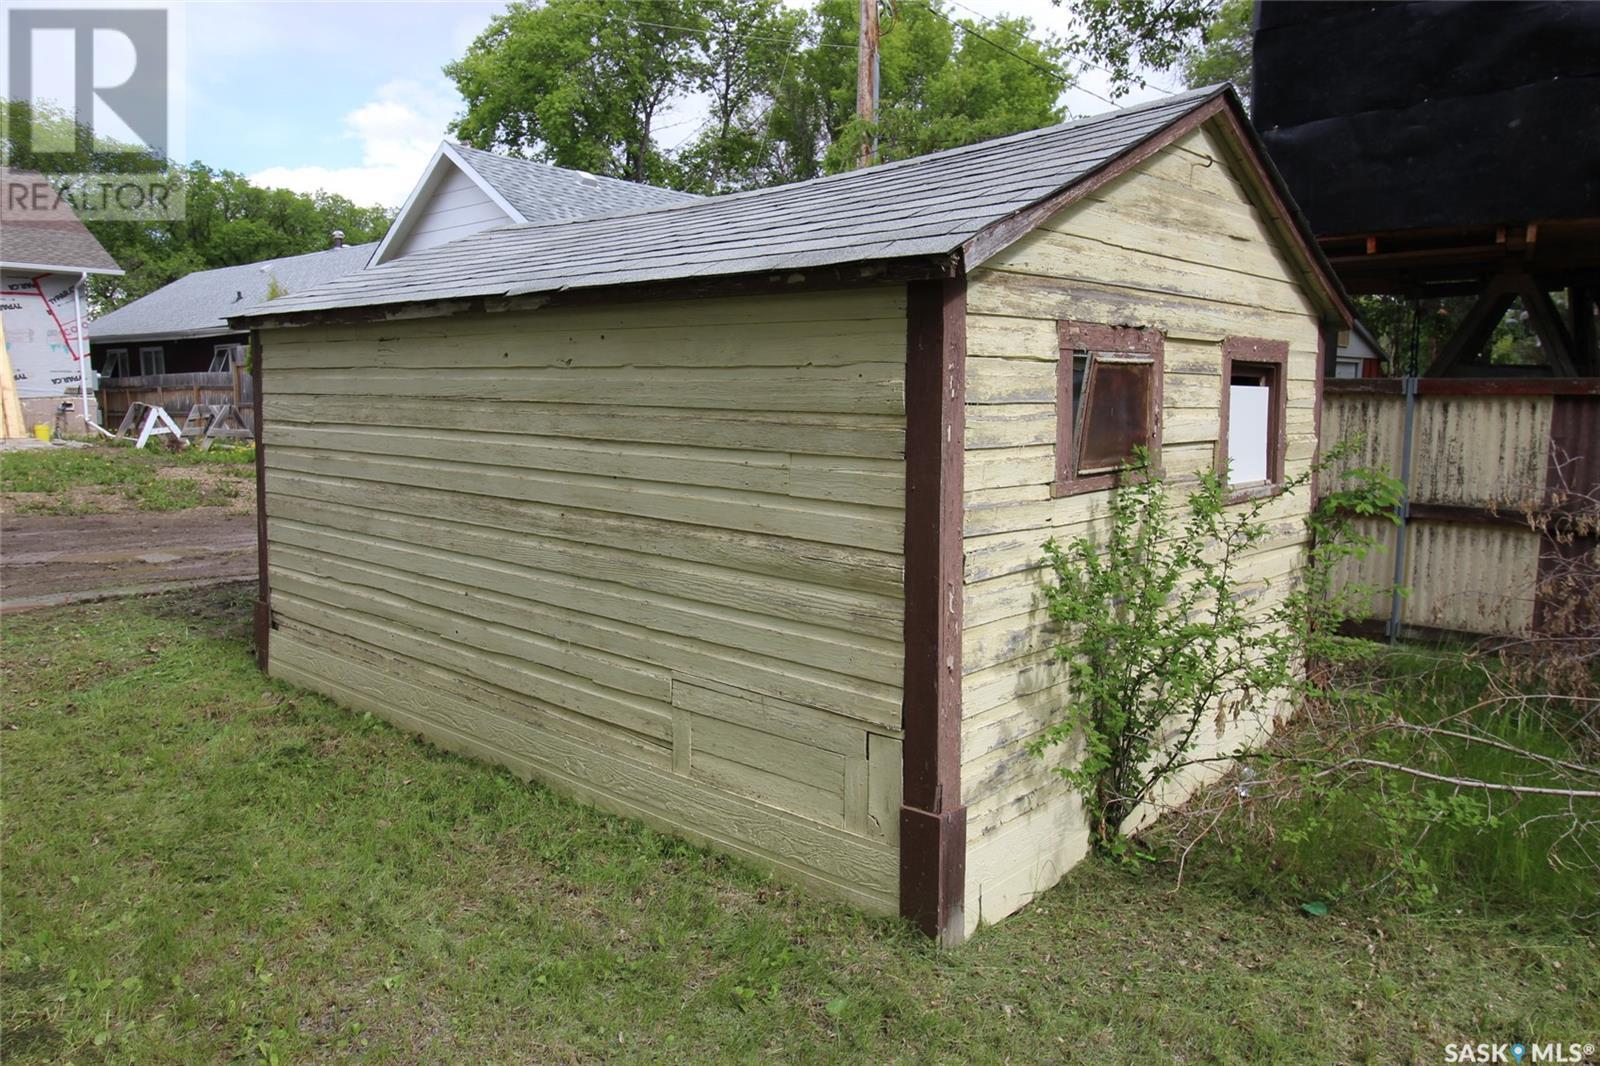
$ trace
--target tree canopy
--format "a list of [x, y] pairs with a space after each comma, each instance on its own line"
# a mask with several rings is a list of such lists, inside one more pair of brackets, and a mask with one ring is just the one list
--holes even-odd
[[[113, 309], [193, 272], [330, 248], [332, 230], [342, 230], [350, 244], [380, 239], [393, 215], [385, 207], [362, 207], [344, 197], [327, 193], [307, 194], [253, 185], [243, 175], [196, 162], [169, 165], [168, 178], [182, 187], [186, 202], [183, 219], [155, 221], [116, 221], [87, 218], [84, 223], [126, 273], [120, 277], [92, 276], [89, 298], [97, 313]], [[70, 115], [37, 112], [25, 101], [7, 101], [4, 135], [0, 139], [5, 165], [38, 171], [48, 176], [129, 171], [126, 154], [82, 153], [71, 155], [34, 153], [22, 133], [37, 124], [72, 124]], [[153, 158], [147, 164], [152, 171], [161, 165]]]
[[[875, 122], [862, 123], [855, 111], [858, 9], [856, 0], [821, 0], [810, 10], [791, 9], [774, 0], [558, 0], [549, 4], [514, 3], [446, 71], [467, 102], [452, 131], [474, 147], [512, 151], [565, 166], [698, 192], [714, 192], [794, 181], [850, 167], [864, 142], [875, 142], [879, 160], [898, 159], [1059, 122], [1064, 114], [1058, 99], [1071, 80], [1059, 70], [1062, 47], [1021, 18], [956, 19], [935, 0], [901, 0], [881, 15], [880, 106]], [[693, 95], [709, 102], [707, 118], [679, 148], [663, 148], [661, 116]]]
[[1232, 82], [1248, 106], [1251, 92], [1253, 31], [1253, 0], [1224, 0], [1213, 19], [1203, 29], [1200, 40], [1182, 51], [1178, 63], [1188, 87], [1193, 88], [1224, 82]]

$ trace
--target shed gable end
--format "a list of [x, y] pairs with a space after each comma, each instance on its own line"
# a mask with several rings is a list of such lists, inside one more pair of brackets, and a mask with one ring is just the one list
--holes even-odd
[[[1191, 479], [1223, 457], [1225, 352], [1282, 351], [1280, 449], [1271, 455], [1289, 477], [1304, 472], [1315, 451], [1319, 348], [1328, 308], [1246, 168], [1240, 166], [1226, 138], [1208, 123], [1189, 131], [1128, 170], [1053, 213], [971, 273], [968, 280], [963, 550], [965, 558], [961, 762], [962, 797], [968, 812], [965, 914], [968, 929], [1015, 911], [1062, 876], [1087, 850], [1088, 834], [1080, 800], [1027, 744], [1060, 715], [1067, 693], [1041, 591], [1046, 578], [1042, 545], [1051, 536], [1066, 541], [1101, 528], [1109, 500], [1109, 484], [1080, 485], [1071, 495], [1057, 492], [1063, 388], [1062, 359], [1118, 336], [1138, 334], [1120, 346], [1160, 349], [1159, 463], [1168, 479]], [[1265, 599], [1279, 593], [1304, 556], [1304, 490], [1275, 495], [1261, 516], [1284, 531], [1243, 563]], [[1244, 739], [1236, 728], [1215, 741], [1220, 751]], [[1265, 727], [1252, 718], [1239, 729]]]

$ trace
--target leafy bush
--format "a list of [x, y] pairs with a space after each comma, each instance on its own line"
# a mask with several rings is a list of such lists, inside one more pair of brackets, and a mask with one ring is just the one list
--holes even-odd
[[[1332, 588], [1332, 569], [1339, 560], [1368, 551], [1370, 540], [1355, 534], [1351, 517], [1389, 513], [1399, 501], [1399, 483], [1376, 470], [1354, 469], [1308, 516], [1285, 525], [1266, 518], [1279, 497], [1262, 495], [1234, 504], [1221, 477], [1207, 470], [1174, 506], [1172, 487], [1141, 452], [1111, 497], [1104, 531], [1044, 545], [1052, 579], [1044, 590], [1051, 620], [1061, 629], [1055, 652], [1070, 674], [1064, 713], [1031, 745], [1036, 754], [1071, 741], [1082, 746], [1058, 771], [1086, 801], [1095, 846], [1123, 855], [1125, 821], [1186, 768], [1235, 755], [1260, 737], [1248, 736], [1235, 752], [1202, 755], [1203, 730], [1210, 722], [1219, 735], [1245, 717], [1263, 730], [1277, 707], [1294, 700], [1307, 681], [1307, 660], [1333, 654], [1342, 646], [1335, 631], [1348, 606], [1370, 590]], [[1245, 559], [1277, 543], [1296, 544], [1313, 535], [1307, 559], [1281, 596], [1251, 575]], [[1307, 491], [1315, 469], [1285, 483], [1286, 495]], [[1318, 470], [1347, 453], [1340, 448]]]

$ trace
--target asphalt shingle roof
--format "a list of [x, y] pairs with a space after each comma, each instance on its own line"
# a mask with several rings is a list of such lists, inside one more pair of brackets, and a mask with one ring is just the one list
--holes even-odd
[[512, 158], [460, 145], [452, 145], [455, 151], [529, 222], [557, 222], [634, 211], [697, 201], [705, 198], [693, 194], [604, 177], [533, 161]]
[[273, 280], [287, 293], [277, 299], [289, 299], [365, 266], [377, 244], [367, 243], [241, 265], [194, 272], [90, 322], [87, 331], [92, 342], [217, 335], [238, 332], [228, 327], [227, 316], [257, 304], [273, 307], [277, 303], [266, 299]]
[[[0, 249], [0, 265], [23, 265], [33, 267], [58, 267], [70, 271], [121, 274], [121, 268], [77, 217], [65, 200], [57, 196], [35, 197], [34, 192], [49, 186], [48, 179], [35, 172], [5, 168], [0, 170]], [[19, 187], [13, 197], [12, 186]]]
[[242, 310], [243, 317], [460, 298], [513, 296], [576, 288], [719, 276], [951, 253], [983, 229], [1079, 181], [1226, 90], [1215, 87], [1056, 126], [911, 159], [794, 184], [701, 199], [633, 213], [554, 224], [524, 224], [495, 227], [336, 280], [323, 287]]

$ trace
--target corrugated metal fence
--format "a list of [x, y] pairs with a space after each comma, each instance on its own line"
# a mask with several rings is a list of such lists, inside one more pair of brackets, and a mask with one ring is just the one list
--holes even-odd
[[1469, 634], [1521, 635], [1535, 631], [1552, 606], [1538, 588], [1558, 562], [1595, 551], [1594, 535], [1555, 537], [1546, 530], [1552, 525], [1563, 527], [1575, 493], [1600, 494], [1600, 379], [1469, 380], [1423, 379], [1328, 380], [1324, 390], [1322, 430], [1325, 446], [1359, 436], [1365, 443], [1350, 464], [1382, 467], [1407, 481], [1407, 502], [1400, 527], [1374, 521], [1369, 527], [1389, 549], [1347, 565], [1347, 578], [1383, 588], [1397, 583], [1409, 590], [1405, 597], [1375, 596], [1369, 615], [1389, 632], [1444, 631]]

